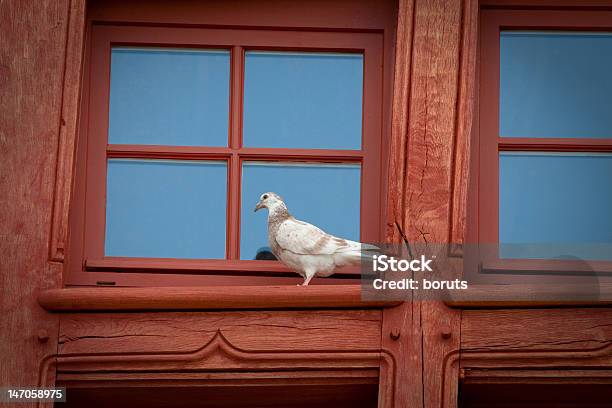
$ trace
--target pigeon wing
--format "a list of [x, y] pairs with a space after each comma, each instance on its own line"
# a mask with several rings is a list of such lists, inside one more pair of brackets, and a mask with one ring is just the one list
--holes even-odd
[[355, 246], [359, 247], [359, 243], [332, 236], [319, 228], [311, 224], [291, 218], [289, 218], [280, 225], [276, 234], [275, 239], [278, 245], [284, 250], [300, 255], [332, 255], [347, 250], [352, 250]]

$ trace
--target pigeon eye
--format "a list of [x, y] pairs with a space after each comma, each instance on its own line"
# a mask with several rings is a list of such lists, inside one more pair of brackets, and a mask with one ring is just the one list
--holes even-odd
[[263, 195], [263, 197], [262, 197], [265, 201], [268, 197], [268, 195]]

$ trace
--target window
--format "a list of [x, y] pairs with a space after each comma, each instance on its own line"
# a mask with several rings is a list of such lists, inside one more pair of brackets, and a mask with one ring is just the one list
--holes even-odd
[[92, 24], [89, 67], [85, 80], [87, 88], [82, 133], [86, 139], [84, 196], [82, 210], [83, 239], [74, 246], [81, 260], [71, 264], [70, 284], [156, 284], [168, 274], [183, 275], [192, 283], [207, 275], [225, 275], [223, 282], [247, 282], [236, 277], [261, 274], [289, 274], [278, 262], [254, 260], [267, 250], [267, 213], [252, 211], [262, 193], [273, 190], [283, 196], [294, 216], [312, 222], [331, 233], [355, 240], [378, 241], [381, 228], [382, 69], [383, 45], [381, 33], [172, 27], [155, 27]]
[[494, 259], [514, 265], [553, 265], [560, 260], [577, 260], [610, 261], [612, 257], [612, 77], [612, 13], [605, 11], [496, 10], [486, 9], [481, 12], [479, 123], [479, 156], [478, 242], [496, 244]]

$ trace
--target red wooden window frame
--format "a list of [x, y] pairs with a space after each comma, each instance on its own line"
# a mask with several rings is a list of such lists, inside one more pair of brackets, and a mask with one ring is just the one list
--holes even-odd
[[[83, 81], [86, 87], [81, 116], [81, 135], [86, 141], [85, 176], [84, 202], [73, 226], [77, 233], [82, 229], [82, 239], [71, 240], [71, 260], [66, 279], [66, 284], [81, 285], [99, 284], [136, 285], [251, 284], [253, 275], [276, 276], [268, 279], [257, 278], [257, 284], [279, 283], [278, 276], [296, 276], [277, 261], [247, 261], [239, 259], [241, 170], [243, 161], [269, 161], [339, 163], [361, 163], [361, 241], [377, 242], [382, 235], [382, 155], [383, 36], [377, 32], [359, 32], [222, 28], [142, 26], [93, 24], [90, 31], [88, 68]], [[226, 260], [198, 260], [104, 257], [106, 164], [108, 158], [136, 158], [226, 161], [228, 171]], [[230, 51], [231, 58], [230, 79], [229, 133], [227, 147], [196, 147], [107, 144], [111, 46], [223, 49]], [[248, 148], [242, 146], [243, 69], [245, 50], [305, 51], [357, 53], [364, 55], [362, 148], [358, 150], [293, 149], [275, 148]]]
[[[499, 132], [500, 52], [500, 34], [501, 30], [600, 31], [612, 32], [612, 10], [552, 10], [538, 9], [522, 10], [512, 9], [482, 8], [480, 16], [480, 29], [479, 44], [480, 60], [478, 101], [479, 106], [478, 117], [477, 167], [478, 187], [476, 230], [476, 242], [492, 247], [499, 242], [499, 152], [517, 151], [528, 152], [612, 152], [612, 138], [605, 139], [500, 137]], [[485, 255], [481, 254], [482, 270], [486, 272], [501, 273], [510, 272], [528, 272], [536, 274], [554, 271], [571, 273], [585, 271], [606, 272], [612, 271], [612, 262], [603, 261], [575, 262], [571, 261], [516, 259], [499, 259], [497, 250], [493, 255], [490, 250], [484, 249]]]

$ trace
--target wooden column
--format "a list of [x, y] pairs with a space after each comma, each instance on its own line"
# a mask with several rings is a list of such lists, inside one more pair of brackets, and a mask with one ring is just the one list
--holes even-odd
[[[38, 386], [55, 384], [53, 364], [57, 350], [58, 325], [59, 317], [46, 312], [37, 303], [36, 294], [42, 290], [61, 287], [62, 264], [58, 262], [57, 238], [66, 232], [51, 234], [52, 214], [56, 212], [67, 214], [67, 207], [59, 209], [53, 205], [59, 190], [66, 191], [65, 187], [56, 187], [56, 173], [72, 168], [71, 162], [58, 162], [58, 151], [73, 150], [59, 135], [72, 132], [68, 139], [74, 139], [74, 124], [76, 120], [76, 108], [64, 109], [66, 100], [77, 102], [79, 84], [73, 75], [80, 72], [80, 64], [74, 61], [74, 54], [67, 50], [80, 47], [71, 36], [82, 32], [74, 29], [74, 24], [84, 25], [84, 1], [70, 0], [43, 0], [34, 2], [15, 1], [2, 3], [0, 10], [2, 53], [0, 64], [0, 86], [2, 93], [0, 100], [0, 223], [2, 227], [0, 250], [0, 307], [2, 318], [0, 349], [0, 386]], [[70, 178], [59, 180], [69, 184]]]
[[[403, 176], [401, 182], [390, 182], [388, 231], [387, 240], [399, 243], [399, 234], [394, 229], [397, 222], [411, 242], [462, 244], [465, 238], [465, 218], [467, 203], [467, 181], [475, 69], [478, 2], [469, 0], [403, 0], [399, 7], [395, 82], [394, 87], [391, 174]], [[451, 310], [439, 301], [414, 301], [383, 311], [382, 343], [397, 359], [398, 372], [395, 393], [395, 407], [453, 407], [457, 406], [458, 364], [447, 365], [443, 363], [459, 351], [461, 311]]]

